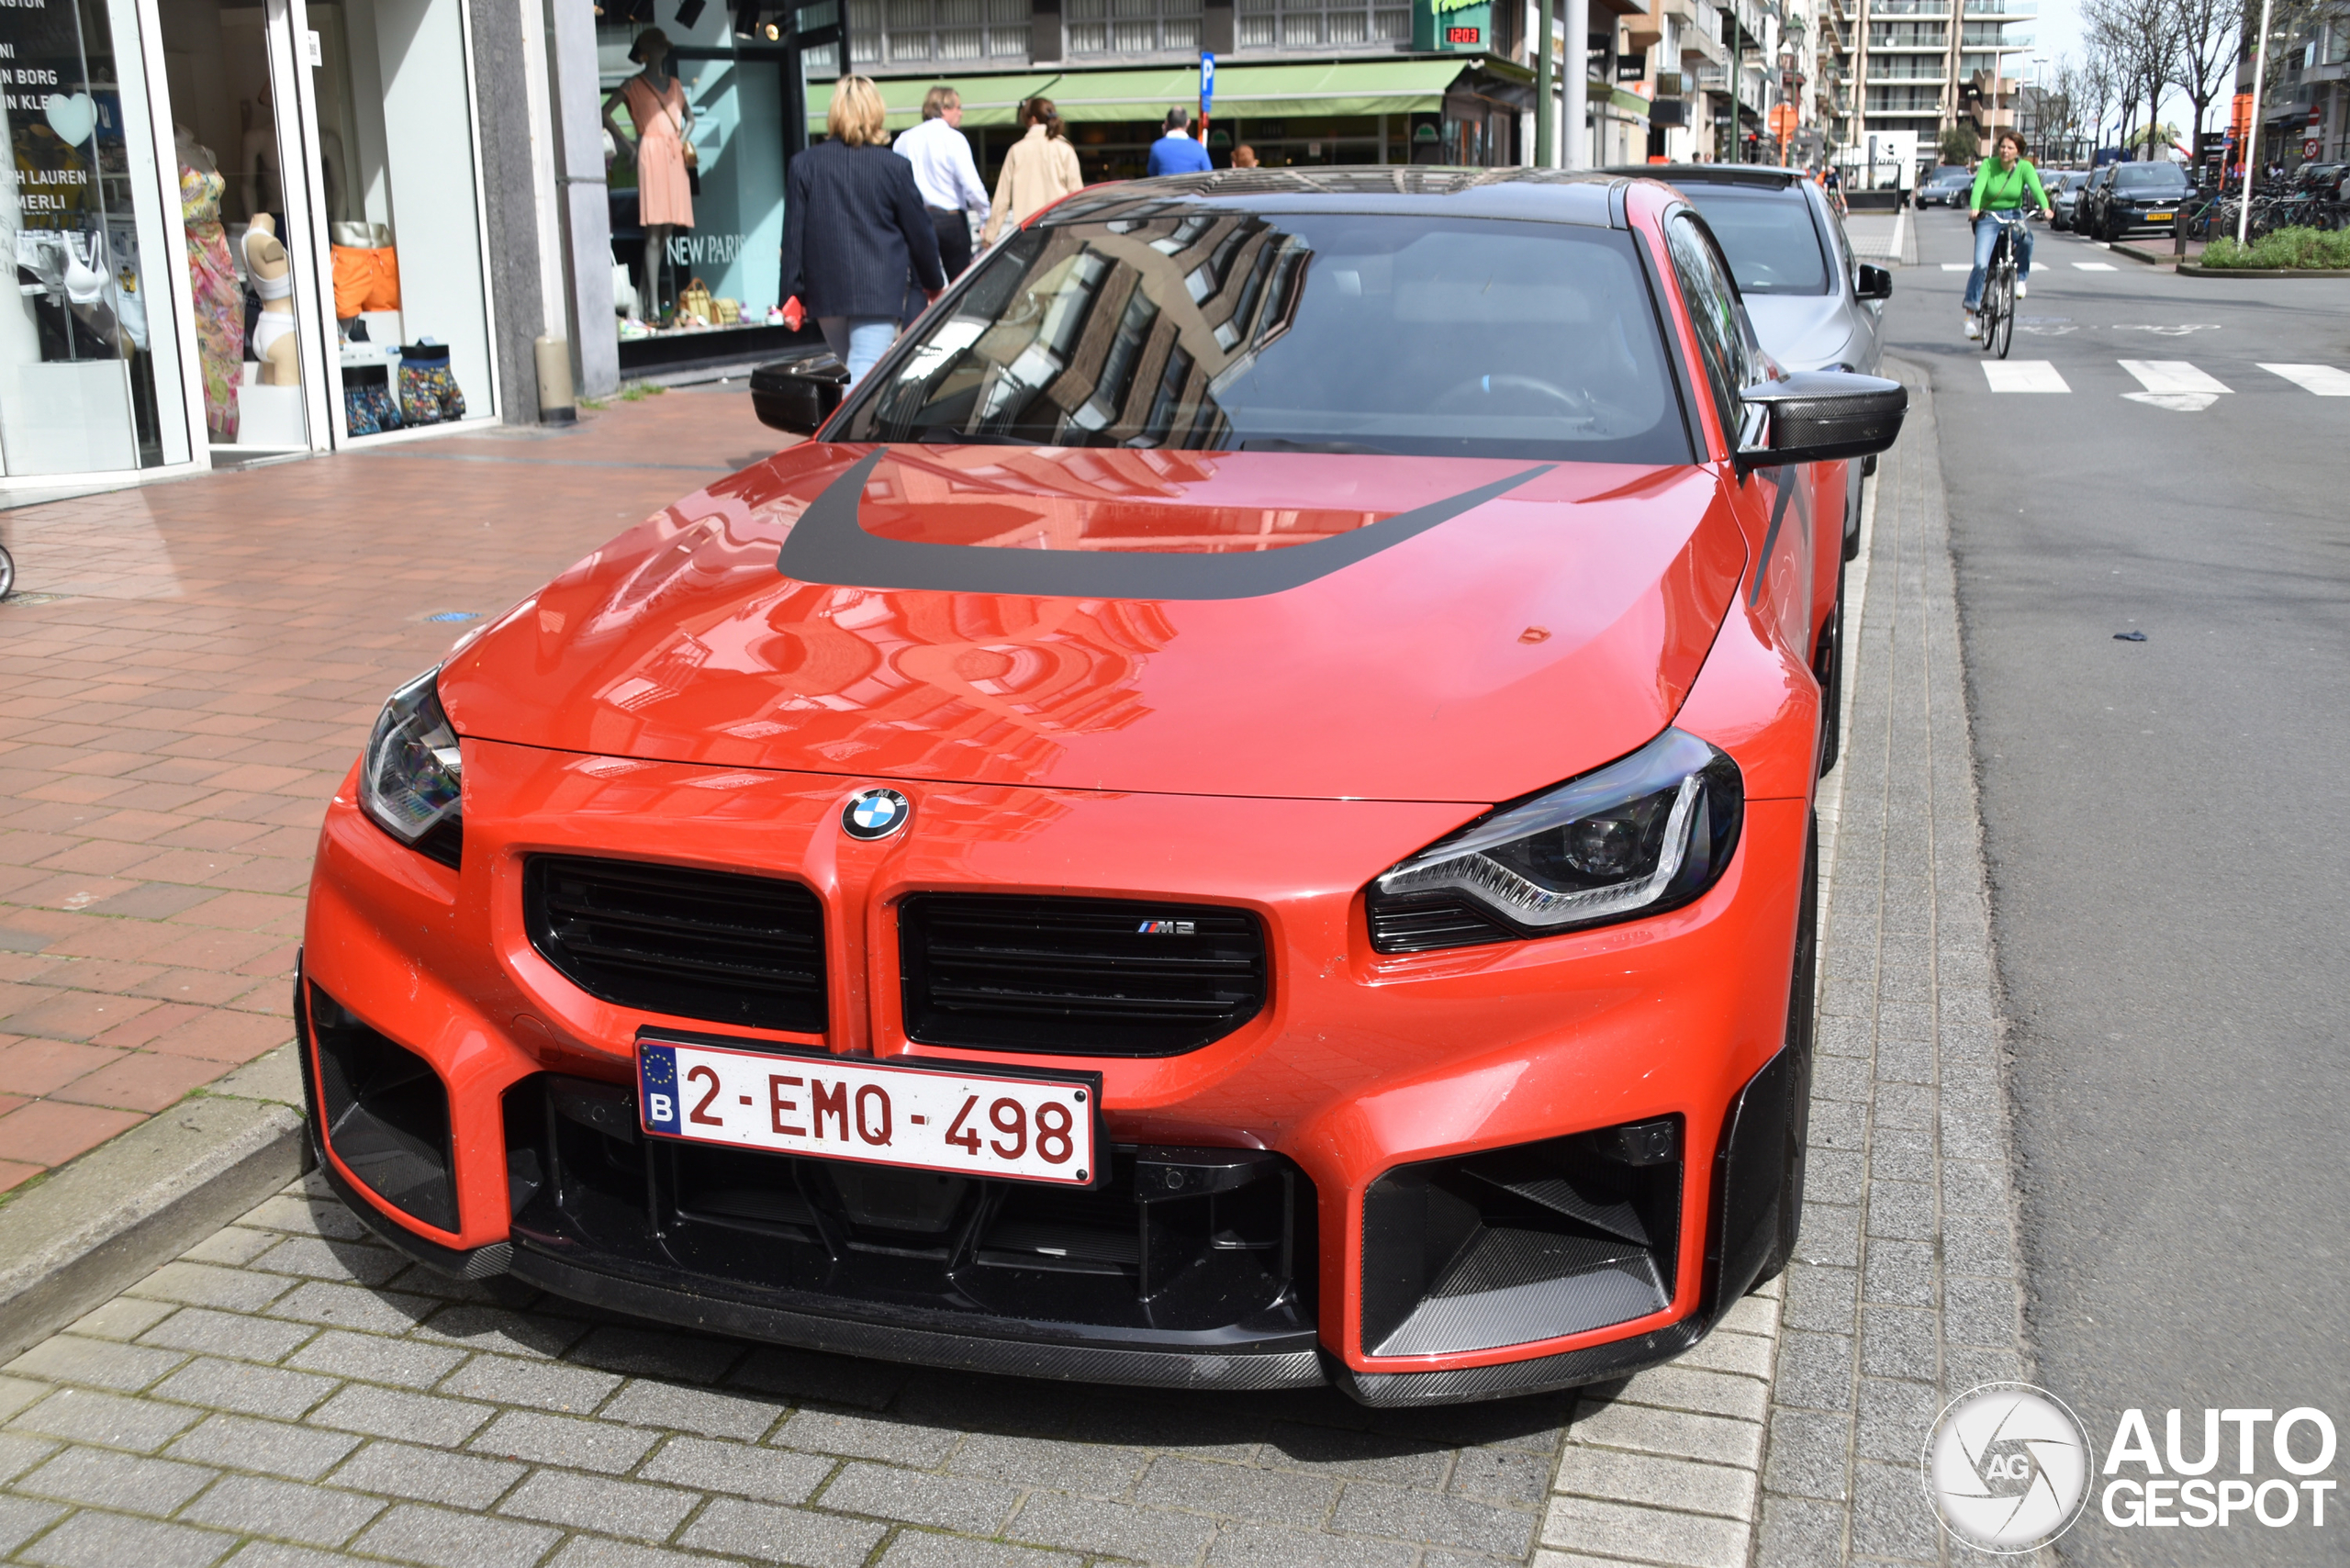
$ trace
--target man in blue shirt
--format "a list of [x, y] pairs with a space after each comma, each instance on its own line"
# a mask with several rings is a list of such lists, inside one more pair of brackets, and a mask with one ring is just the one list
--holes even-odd
[[1167, 113], [1162, 137], [1150, 147], [1147, 172], [1152, 176], [1166, 174], [1211, 171], [1213, 166], [1206, 150], [1192, 139], [1187, 130], [1190, 120], [1188, 110], [1176, 106]]

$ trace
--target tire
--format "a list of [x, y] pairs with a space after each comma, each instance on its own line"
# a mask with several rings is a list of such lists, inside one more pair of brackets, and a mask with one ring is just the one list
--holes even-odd
[[14, 560], [4, 547], [0, 547], [0, 599], [6, 599], [13, 590], [15, 576]]
[[2000, 298], [1999, 314], [1996, 328], [1996, 343], [1989, 344], [1998, 358], [2004, 360], [2009, 354], [2013, 334], [2015, 311], [2012, 274], [2003, 271], [1998, 287]]
[[1807, 1151], [1807, 1134], [1816, 1019], [1818, 848], [1816, 816], [1808, 821], [1785, 1048], [1793, 1053], [1785, 1165], [1778, 1204], [1778, 1233], [1750, 1289], [1759, 1287], [1782, 1273], [1793, 1258], [1799, 1238]]

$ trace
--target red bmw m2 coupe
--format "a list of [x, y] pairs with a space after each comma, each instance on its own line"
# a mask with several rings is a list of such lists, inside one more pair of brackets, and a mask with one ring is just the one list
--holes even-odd
[[1032, 1376], [1237, 1390], [1334, 1383], [1371, 1406], [1489, 1398], [1609, 1379], [1683, 1352], [1794, 1247], [1811, 1071], [1815, 779], [1832, 759], [1845, 465], [1892, 442], [1906, 408], [1898, 384], [1848, 374], [1785, 374], [1762, 353], [1705, 220], [1667, 186], [1630, 178], [1415, 168], [1218, 174], [1095, 187], [1040, 216], [986, 255], [855, 387], [807, 357], [762, 384], [762, 413], [813, 438], [693, 495], [594, 552], [393, 695], [321, 833], [297, 1002], [319, 1160], [344, 1201], [394, 1246], [441, 1268], [683, 1326], [847, 1354]]

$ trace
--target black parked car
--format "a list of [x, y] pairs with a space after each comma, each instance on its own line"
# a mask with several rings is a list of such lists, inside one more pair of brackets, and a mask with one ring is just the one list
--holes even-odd
[[1939, 205], [1962, 209], [1967, 203], [1975, 178], [1973, 170], [1964, 165], [1944, 165], [1938, 168], [1917, 190], [1916, 200], [1919, 208]]
[[2192, 191], [2183, 166], [2156, 161], [2109, 164], [2086, 197], [2082, 218], [2076, 226], [2094, 238], [2111, 242], [2141, 230], [2168, 231]]

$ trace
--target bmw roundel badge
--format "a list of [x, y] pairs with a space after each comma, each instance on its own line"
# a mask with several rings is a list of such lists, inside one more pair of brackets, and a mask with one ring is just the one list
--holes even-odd
[[912, 804], [906, 796], [891, 789], [877, 788], [860, 791], [848, 801], [843, 813], [843, 827], [849, 835], [859, 840], [877, 840], [889, 836], [904, 826], [912, 815]]

